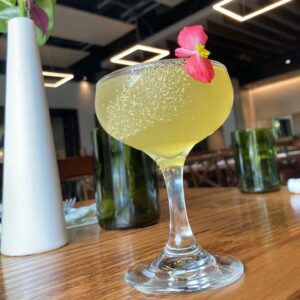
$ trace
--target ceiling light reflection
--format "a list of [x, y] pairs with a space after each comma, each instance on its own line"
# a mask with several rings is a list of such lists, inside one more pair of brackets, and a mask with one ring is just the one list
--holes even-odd
[[234, 1], [235, 0], [225, 0], [213, 5], [213, 9], [236, 20], [240, 22], [243, 22], [257, 16], [266, 12], [274, 9], [279, 6], [283, 5], [291, 1], [293, 0], [280, 0], [272, 4], [266, 6], [253, 12], [246, 15], [242, 16], [232, 11], [225, 8], [224, 7], [225, 5], [230, 3]]
[[42, 75], [45, 77], [50, 77], [57, 78], [59, 79], [55, 82], [46, 82], [45, 80], [44, 85], [45, 87], [56, 88], [69, 81], [74, 78], [74, 75], [69, 73], [65, 73], [48, 71], [42, 71]]
[[149, 62], [158, 60], [169, 55], [170, 51], [164, 49], [152, 47], [153, 46], [147, 46], [138, 44], [134, 46], [112, 57], [111, 56], [110, 62], [118, 64], [127, 65], [135, 65], [141, 63], [136, 61], [123, 59], [125, 57], [139, 50], [157, 54], [149, 59], [142, 61], [143, 62]]

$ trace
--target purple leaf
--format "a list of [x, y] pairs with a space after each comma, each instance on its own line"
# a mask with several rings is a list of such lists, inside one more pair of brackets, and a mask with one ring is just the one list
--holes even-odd
[[26, 3], [31, 2], [30, 5], [30, 15], [32, 19], [36, 25], [42, 32], [44, 35], [47, 31], [48, 23], [48, 16], [44, 10], [35, 4], [34, 5], [33, 0], [25, 0], [28, 2]]
[[34, 0], [26, 0], [26, 4], [29, 11], [30, 11], [32, 6], [34, 2]]

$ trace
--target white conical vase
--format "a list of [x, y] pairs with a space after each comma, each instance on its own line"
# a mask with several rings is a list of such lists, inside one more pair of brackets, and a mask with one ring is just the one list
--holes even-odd
[[6, 85], [5, 129], [4, 167], [3, 190], [3, 208], [1, 242], [1, 252], [5, 255], [15, 256], [33, 254], [48, 251], [62, 246], [67, 243], [65, 224], [62, 206], [62, 197], [48, 107], [44, 89], [40, 59], [35, 37], [34, 24], [28, 17], [17, 17], [8, 22], [8, 39]]

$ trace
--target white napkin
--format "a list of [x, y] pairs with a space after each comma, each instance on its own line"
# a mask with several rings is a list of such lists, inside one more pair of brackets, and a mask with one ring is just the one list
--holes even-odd
[[300, 193], [300, 178], [296, 179], [289, 179], [287, 183], [288, 190], [292, 193]]
[[[65, 214], [65, 218], [66, 224], [68, 229], [71, 228], [97, 223], [96, 210], [96, 204], [92, 204], [92, 205], [79, 208], [71, 208], [67, 214]], [[2, 214], [2, 204], [0, 204], [0, 218]], [[0, 224], [0, 234], [1, 232], [1, 222]]]
[[68, 213], [65, 214], [65, 219], [67, 227], [67, 228], [71, 228], [89, 224], [93, 224], [97, 222], [96, 211], [96, 204], [92, 204], [92, 205], [79, 208], [71, 208]]

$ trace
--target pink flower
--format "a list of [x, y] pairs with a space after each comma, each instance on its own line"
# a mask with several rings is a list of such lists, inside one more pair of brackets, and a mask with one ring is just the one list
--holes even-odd
[[182, 58], [189, 58], [185, 65], [185, 69], [187, 73], [197, 80], [207, 83], [211, 82], [214, 76], [214, 70], [211, 62], [208, 58], [210, 52], [205, 49], [205, 44], [208, 38], [201, 25], [196, 25], [192, 26], [184, 27], [180, 32], [177, 40], [180, 47], [175, 50], [175, 56]]

